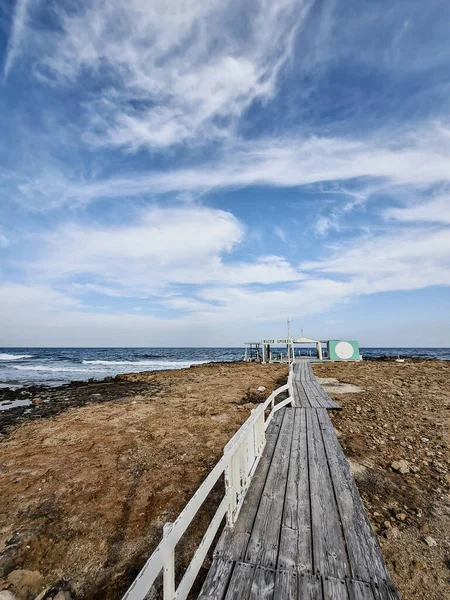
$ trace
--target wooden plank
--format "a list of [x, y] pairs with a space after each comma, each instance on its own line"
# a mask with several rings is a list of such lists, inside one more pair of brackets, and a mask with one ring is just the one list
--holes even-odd
[[398, 593], [393, 587], [388, 584], [383, 583], [379, 584], [372, 581], [371, 584], [374, 600], [400, 600], [400, 597]]
[[227, 600], [245, 600], [249, 598], [253, 579], [255, 572], [255, 566], [248, 564], [239, 562], [235, 565], [225, 598]]
[[390, 580], [375, 535], [372, 530], [347, 461], [333, 429], [330, 419], [326, 411], [317, 411], [317, 417], [320, 423], [321, 432], [336, 497], [337, 503], [347, 545], [350, 564], [353, 577], [368, 582], [372, 580], [383, 582]]
[[308, 449], [308, 457], [310, 481], [311, 515], [312, 526], [313, 560], [316, 573], [342, 578], [346, 575], [350, 575], [348, 566], [345, 543], [341, 527], [339, 515], [337, 508], [319, 423], [317, 416], [317, 411], [306, 410]]
[[282, 523], [278, 559], [278, 568], [287, 569], [295, 569], [301, 572], [312, 570], [312, 555], [311, 522], [307, 442], [306, 421], [305, 411], [301, 409], [296, 409], [287, 484]]
[[347, 580], [347, 588], [350, 600], [374, 600], [372, 589], [369, 583], [364, 583], [360, 581], [354, 580]]
[[261, 499], [245, 556], [245, 561], [271, 568], [275, 568], [277, 560], [280, 533], [291, 446], [294, 421], [292, 417], [296, 412], [291, 409], [285, 409], [285, 413], [271, 464]]
[[298, 600], [321, 600], [324, 598], [322, 592], [322, 584], [320, 576], [305, 573], [298, 577]]
[[273, 596], [274, 600], [297, 600], [298, 596], [298, 583], [297, 581], [298, 577], [296, 572], [291, 570], [278, 570], [276, 573], [275, 587]]
[[285, 409], [281, 409], [274, 416], [266, 432], [266, 445], [246, 495], [237, 521], [232, 529], [225, 527], [213, 554], [226, 558], [236, 560], [242, 560], [245, 553], [264, 487], [272, 460], [274, 451], [280, 431]]
[[255, 573], [251, 587], [250, 598], [252, 600], [268, 600], [277, 599], [274, 597], [275, 579], [275, 570], [260, 567], [256, 567]]
[[329, 577], [323, 577], [323, 588], [324, 600], [350, 600], [347, 589], [345, 580], [337, 578]]
[[226, 591], [233, 572], [234, 565], [234, 561], [225, 560], [217, 556], [213, 561], [199, 595], [197, 600], [222, 600], [225, 596]]

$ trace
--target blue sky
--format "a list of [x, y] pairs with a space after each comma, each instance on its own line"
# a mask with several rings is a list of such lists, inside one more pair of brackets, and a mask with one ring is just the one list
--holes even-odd
[[244, 3], [237, 0], [98, 0], [70, 2], [47, 0], [0, 1], [0, 345], [240, 345], [243, 340], [284, 335], [287, 314], [294, 332], [322, 338], [356, 338], [363, 345], [450, 345], [450, 4], [444, 0], [249, 0]]

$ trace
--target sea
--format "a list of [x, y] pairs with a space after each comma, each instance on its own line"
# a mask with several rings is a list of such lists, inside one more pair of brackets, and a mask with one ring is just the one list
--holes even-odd
[[[232, 348], [191, 348], [0, 348], [0, 387], [16, 388], [28, 385], [46, 385], [55, 386], [74, 381], [84, 381], [90, 379], [101, 379], [123, 373], [187, 368], [193, 365], [210, 362], [239, 361], [243, 359], [244, 351], [242, 347]], [[450, 361], [450, 348], [360, 348], [363, 358], [374, 358], [384, 356], [401, 357], [435, 358]], [[296, 356], [300, 351], [306, 356], [311, 352], [311, 348], [296, 348]]]

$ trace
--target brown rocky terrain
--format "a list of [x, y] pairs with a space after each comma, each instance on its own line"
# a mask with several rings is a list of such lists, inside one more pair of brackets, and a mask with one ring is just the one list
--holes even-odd
[[[287, 366], [237, 363], [199, 365], [185, 370], [124, 375], [105, 381], [33, 390], [34, 405], [0, 412], [0, 591], [0, 597], [33, 600], [40, 592], [47, 590], [42, 597], [60, 600], [74, 599], [103, 600], [120, 598], [160, 539], [163, 523], [174, 519], [220, 457], [223, 447], [247, 417], [253, 407], [286, 381]], [[180, 551], [178, 559], [182, 561], [205, 524], [200, 522]], [[20, 391], [2, 391], [3, 399], [10, 401], [20, 398]], [[256, 391], [259, 385], [267, 389], [263, 392]]]
[[350, 464], [372, 525], [377, 535], [390, 572], [403, 600], [442, 600], [450, 597], [450, 562], [449, 445], [450, 363], [443, 361], [413, 361], [407, 359], [403, 362], [390, 361], [376, 362], [314, 364], [314, 373], [321, 378], [332, 378], [356, 388], [342, 388], [331, 381], [324, 385], [330, 396], [342, 406], [342, 411], [332, 413], [332, 420]]

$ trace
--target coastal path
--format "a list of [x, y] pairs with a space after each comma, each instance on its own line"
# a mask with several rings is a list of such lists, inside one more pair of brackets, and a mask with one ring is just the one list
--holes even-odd
[[[211, 566], [197, 600], [400, 600], [388, 574], [376, 537], [371, 528], [347, 461], [334, 431], [327, 411], [340, 409], [317, 383], [308, 359], [299, 359], [290, 369], [287, 383], [274, 391], [265, 402], [260, 404], [224, 448], [223, 455], [175, 521], [164, 525], [164, 537], [126, 593], [123, 600], [144, 600], [162, 572], [163, 600], [184, 600], [194, 597], [192, 587], [225, 519], [225, 525], [214, 550]], [[222, 477], [225, 483], [223, 497], [189, 565], [181, 577], [176, 577], [176, 557], [177, 545], [214, 487]]]
[[266, 444], [235, 524], [225, 528], [215, 549], [213, 562], [198, 600], [244, 599], [277, 600], [398, 600], [398, 595], [393, 587], [375, 536], [372, 531], [348, 464], [335, 434], [326, 409], [340, 409], [316, 382], [309, 361], [303, 360], [294, 365], [292, 405], [277, 412], [266, 432]]

